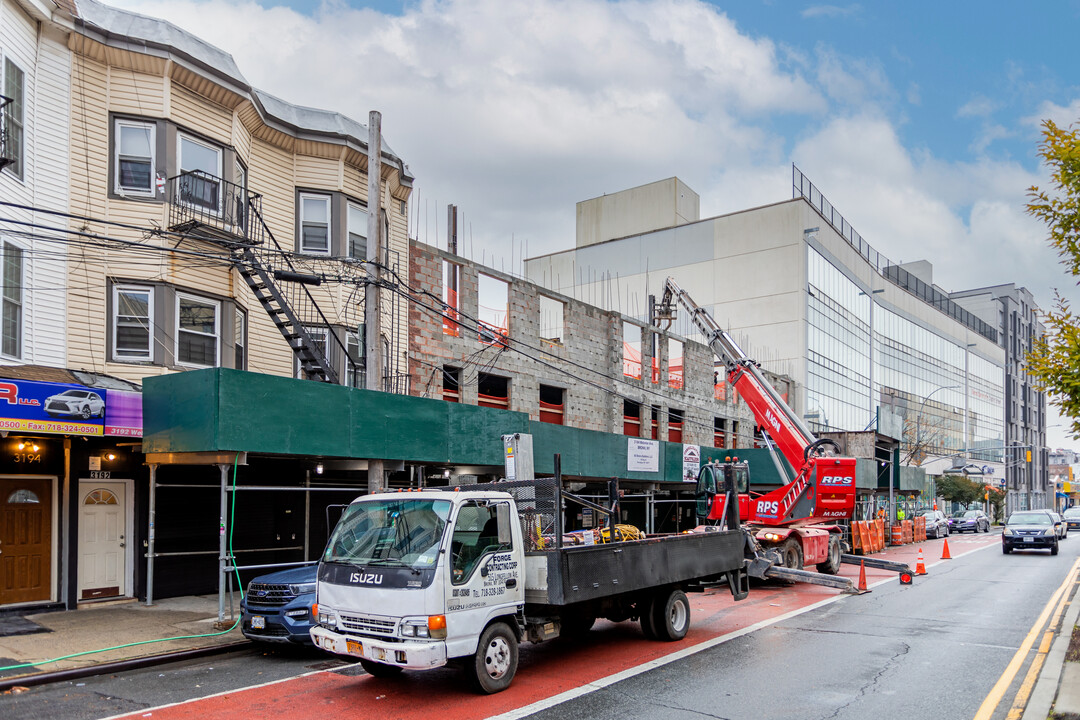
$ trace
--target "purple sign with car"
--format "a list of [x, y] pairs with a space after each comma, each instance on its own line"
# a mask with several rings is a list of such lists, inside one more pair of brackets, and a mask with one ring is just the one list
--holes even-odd
[[141, 392], [92, 388], [83, 385], [19, 380], [0, 380], [0, 430], [85, 435], [142, 436]]

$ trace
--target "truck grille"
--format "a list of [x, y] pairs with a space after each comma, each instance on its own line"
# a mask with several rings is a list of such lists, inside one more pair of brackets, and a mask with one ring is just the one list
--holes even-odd
[[373, 616], [348, 615], [342, 614], [340, 618], [340, 624], [347, 631], [360, 634], [369, 634], [383, 636], [393, 636], [397, 625], [396, 620]]
[[289, 585], [281, 584], [251, 583], [249, 586], [247, 599], [249, 604], [267, 607], [278, 607], [286, 604], [296, 597], [290, 590]]

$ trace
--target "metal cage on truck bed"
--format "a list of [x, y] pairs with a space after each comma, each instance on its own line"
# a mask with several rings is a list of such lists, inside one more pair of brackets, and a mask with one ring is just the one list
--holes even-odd
[[[565, 605], [647, 590], [661, 586], [723, 581], [729, 573], [744, 574], [744, 534], [741, 529], [649, 536], [643, 539], [610, 541], [619, 532], [611, 532], [614, 523], [609, 523], [608, 541], [591, 544], [568, 544], [562, 521], [564, 503], [568, 498], [607, 514], [613, 511], [564, 492], [557, 476], [524, 481], [505, 481], [460, 487], [465, 489], [507, 492], [515, 499], [526, 553], [526, 602], [548, 605]], [[617, 498], [617, 485], [613, 480], [612, 499]]]

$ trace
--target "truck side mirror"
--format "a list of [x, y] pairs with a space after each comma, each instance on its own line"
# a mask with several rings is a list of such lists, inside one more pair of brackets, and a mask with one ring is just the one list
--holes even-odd
[[496, 509], [498, 533], [498, 541], [500, 545], [510, 545], [512, 542], [512, 531], [510, 511], [510, 504], [503, 502], [496, 505]]

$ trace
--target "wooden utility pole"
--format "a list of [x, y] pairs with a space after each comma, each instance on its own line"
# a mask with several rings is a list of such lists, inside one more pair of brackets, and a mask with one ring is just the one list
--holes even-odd
[[[365, 387], [369, 390], [384, 390], [384, 375], [381, 334], [381, 286], [383, 278], [383, 248], [381, 206], [381, 113], [372, 110], [369, 115], [368, 165], [368, 235], [366, 259], [369, 263], [368, 271], [374, 282], [369, 282], [365, 289]], [[376, 493], [386, 489], [385, 467], [382, 459], [369, 459], [368, 472], [368, 493]]]

